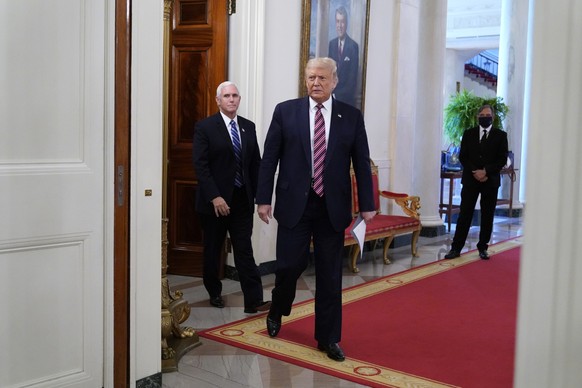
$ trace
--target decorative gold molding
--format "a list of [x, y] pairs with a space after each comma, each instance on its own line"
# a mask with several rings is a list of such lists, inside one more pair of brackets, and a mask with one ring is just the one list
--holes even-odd
[[174, 0], [164, 0], [164, 16], [163, 49], [163, 94], [162, 107], [163, 153], [162, 161], [163, 165], [162, 174], [162, 218], [166, 218], [167, 206], [167, 180], [168, 158], [167, 152], [169, 117], [169, 78], [170, 40], [173, 6]]
[[173, 8], [173, 1], [175, 0], [164, 0], [164, 22], [171, 21], [171, 15]]

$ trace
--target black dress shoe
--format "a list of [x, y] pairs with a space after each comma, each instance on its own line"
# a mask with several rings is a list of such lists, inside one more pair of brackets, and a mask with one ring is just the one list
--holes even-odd
[[221, 296], [216, 296], [218, 297], [211, 297], [210, 300], [210, 304], [215, 307], [219, 308], [223, 308], [225, 307], [224, 302]]
[[459, 257], [460, 257], [460, 252], [456, 250], [452, 249], [443, 257], [446, 259], [453, 259]]
[[338, 361], [343, 361], [345, 360], [345, 356], [342, 350], [337, 343], [332, 343], [327, 345], [321, 344], [323, 343], [318, 343], [318, 349], [326, 352], [328, 357], [333, 360]]
[[268, 316], [267, 314], [266, 324], [268, 333], [270, 337], [276, 337], [280, 330], [281, 326], [281, 316], [276, 316], [269, 314]]
[[483, 260], [489, 260], [489, 256], [487, 251], [486, 250], [483, 250], [479, 251], [479, 257]]
[[254, 307], [245, 307], [244, 312], [248, 314], [251, 314], [259, 312], [263, 312], [269, 310], [271, 305], [271, 301], [262, 301], [264, 302], [260, 302]]

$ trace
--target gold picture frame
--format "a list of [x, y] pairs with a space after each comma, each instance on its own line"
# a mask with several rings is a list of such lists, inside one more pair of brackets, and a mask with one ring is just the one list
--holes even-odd
[[[339, 82], [334, 91], [334, 98], [350, 104], [364, 112], [366, 73], [368, 32], [369, 26], [370, 0], [304, 0], [302, 6], [302, 28], [300, 62], [299, 96], [306, 96], [306, 90], [304, 68], [308, 60], [314, 57], [330, 57], [337, 61]], [[340, 35], [344, 38], [338, 43]]]

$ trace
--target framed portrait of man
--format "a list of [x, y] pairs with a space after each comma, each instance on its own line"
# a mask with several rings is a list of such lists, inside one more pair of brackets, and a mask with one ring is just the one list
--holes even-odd
[[304, 66], [309, 59], [316, 57], [329, 57], [337, 61], [338, 83], [334, 91], [334, 98], [354, 106], [363, 111], [364, 107], [364, 98], [369, 14], [370, 0], [304, 0], [303, 4], [302, 31], [300, 63], [301, 75], [299, 86], [300, 95], [306, 95], [304, 76]]

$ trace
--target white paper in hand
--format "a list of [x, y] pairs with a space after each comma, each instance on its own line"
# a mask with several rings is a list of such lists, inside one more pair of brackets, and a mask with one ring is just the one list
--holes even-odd
[[360, 250], [360, 258], [362, 258], [363, 252], [363, 247], [365, 240], [366, 228], [366, 224], [363, 218], [359, 214], [353, 225], [351, 232], [352, 236], [357, 240]]

